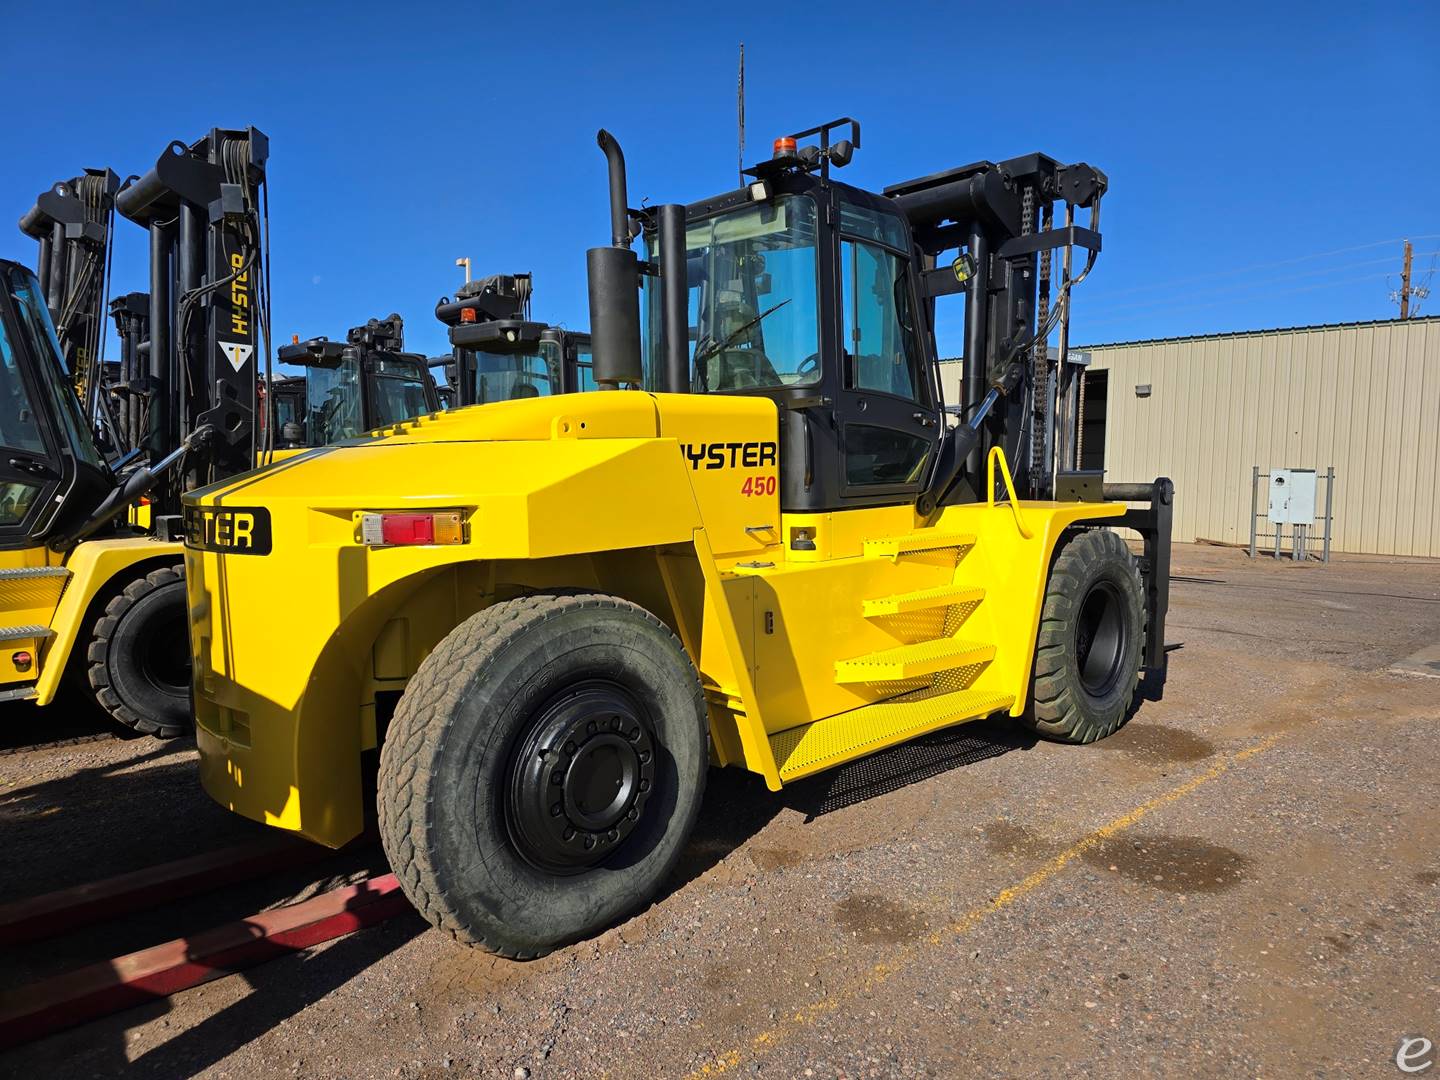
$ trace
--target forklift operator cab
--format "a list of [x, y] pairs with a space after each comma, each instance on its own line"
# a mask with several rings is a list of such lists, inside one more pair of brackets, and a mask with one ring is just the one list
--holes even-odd
[[588, 335], [522, 320], [497, 320], [483, 323], [464, 323], [451, 327], [452, 355], [444, 361], [447, 379], [456, 394], [455, 406], [476, 405], [596, 390]]
[[403, 352], [397, 315], [388, 320], [376, 320], [350, 331], [346, 344], [320, 337], [280, 348], [280, 362], [305, 367], [304, 443], [308, 446], [328, 445], [440, 410], [439, 397], [423, 356]]
[[[757, 204], [750, 188], [689, 209], [685, 238], [689, 321], [695, 332], [689, 360], [691, 391], [766, 395], [780, 405], [782, 509], [792, 512], [915, 501], [943, 430], [932, 372], [932, 342], [917, 332], [909, 226], [886, 200], [832, 181], [823, 187], [801, 174], [779, 182], [800, 189]], [[657, 289], [650, 285], [650, 341], [659, 338]], [[838, 288], [819, 289], [818, 282], [838, 280]], [[659, 375], [652, 368], [645, 381], [655, 387]]]
[[34, 274], [17, 264], [0, 259], [0, 548], [31, 548], [79, 520], [98, 505], [115, 481], [91, 438]]

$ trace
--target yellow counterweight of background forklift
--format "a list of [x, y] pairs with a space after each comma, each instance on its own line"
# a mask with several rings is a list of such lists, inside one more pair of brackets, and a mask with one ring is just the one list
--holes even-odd
[[150, 537], [82, 541], [66, 558], [65, 567], [70, 573], [50, 624], [53, 634], [42, 656], [40, 675], [37, 684], [36, 704], [47, 705], [53, 700], [65, 668], [78, 639], [85, 629], [93, 600], [107, 585], [125, 583], [159, 566], [176, 564], [181, 560], [183, 549], [179, 542], [166, 542]]

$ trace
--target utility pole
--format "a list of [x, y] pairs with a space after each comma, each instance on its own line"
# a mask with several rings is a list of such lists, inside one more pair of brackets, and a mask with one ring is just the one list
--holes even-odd
[[1400, 319], [1405, 320], [1409, 318], [1409, 305], [1413, 249], [1410, 241], [1407, 238], [1404, 242], [1404, 251], [1400, 298]]

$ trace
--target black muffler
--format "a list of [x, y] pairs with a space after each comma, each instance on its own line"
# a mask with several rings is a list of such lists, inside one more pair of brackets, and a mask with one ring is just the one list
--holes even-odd
[[597, 141], [608, 160], [612, 239], [611, 246], [588, 249], [587, 266], [594, 377], [601, 387], [616, 388], [623, 384], [641, 384], [643, 377], [641, 346], [639, 291], [640, 273], [637, 256], [630, 246], [631, 236], [624, 159], [620, 146], [611, 134], [601, 128], [597, 135]]

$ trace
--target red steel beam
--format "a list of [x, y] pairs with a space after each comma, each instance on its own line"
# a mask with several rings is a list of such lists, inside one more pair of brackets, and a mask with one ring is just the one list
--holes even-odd
[[15, 1046], [104, 1015], [170, 995], [232, 973], [371, 926], [406, 910], [409, 906], [394, 874], [388, 874], [184, 938], [72, 971], [0, 995], [0, 1049]]
[[0, 945], [44, 939], [86, 925], [267, 874], [317, 861], [334, 854], [332, 850], [310, 843], [269, 838], [259, 841], [196, 855], [0, 906]]

